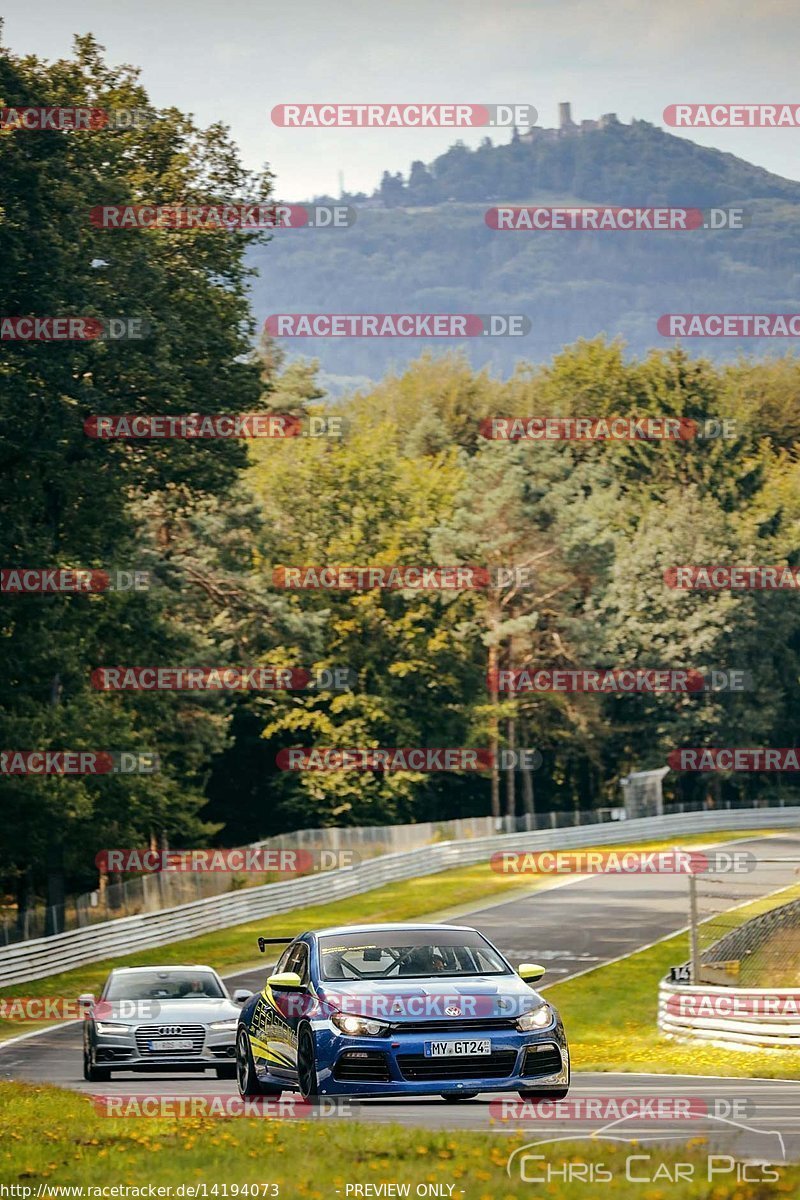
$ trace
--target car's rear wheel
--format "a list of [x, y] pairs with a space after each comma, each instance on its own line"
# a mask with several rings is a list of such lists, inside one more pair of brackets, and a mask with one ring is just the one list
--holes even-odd
[[[282, 1089], [263, 1084], [258, 1078], [256, 1073], [248, 1036], [244, 1029], [240, 1029], [237, 1039], [235, 1071], [239, 1093], [243, 1097], [261, 1096], [280, 1097]], [[218, 1073], [226, 1068], [218, 1068]]]
[[475, 1091], [463, 1092], [465, 1091], [450, 1091], [441, 1093], [441, 1097], [446, 1101], [450, 1102], [454, 1102], [473, 1099], [479, 1095], [479, 1093]]
[[92, 1057], [89, 1047], [85, 1045], [83, 1056], [83, 1076], [85, 1080], [93, 1082], [108, 1082], [111, 1077], [111, 1072], [109, 1068], [98, 1067]]
[[522, 1099], [531, 1101], [546, 1100], [563, 1100], [568, 1095], [569, 1087], [565, 1087], [558, 1089], [543, 1090], [529, 1089], [519, 1090], [518, 1094]]
[[299, 1089], [304, 1100], [315, 1101], [319, 1095], [319, 1087], [313, 1034], [308, 1026], [303, 1026], [299, 1034], [297, 1056]]
[[217, 1079], [226, 1079], [228, 1080], [237, 1078], [237, 1065], [234, 1063], [217, 1066], [215, 1069]]

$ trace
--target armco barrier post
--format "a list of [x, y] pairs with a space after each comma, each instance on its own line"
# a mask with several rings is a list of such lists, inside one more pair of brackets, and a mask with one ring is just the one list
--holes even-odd
[[700, 983], [700, 962], [698, 948], [698, 921], [696, 876], [690, 872], [688, 876], [689, 904], [690, 965], [691, 984], [696, 984]]

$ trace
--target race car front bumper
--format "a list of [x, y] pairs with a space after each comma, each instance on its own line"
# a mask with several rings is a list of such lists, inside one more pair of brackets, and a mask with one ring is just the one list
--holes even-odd
[[[393, 1030], [387, 1037], [354, 1037], [341, 1035], [327, 1022], [316, 1029], [318, 1078], [320, 1095], [377, 1096], [533, 1090], [561, 1092], [569, 1083], [569, 1051], [560, 1021], [545, 1030], [525, 1033], [513, 1029], [481, 1031], [479, 1027], [458, 1037], [426, 1032]], [[431, 1042], [469, 1040], [475, 1039], [490, 1041], [490, 1053], [433, 1057], [429, 1051]]]

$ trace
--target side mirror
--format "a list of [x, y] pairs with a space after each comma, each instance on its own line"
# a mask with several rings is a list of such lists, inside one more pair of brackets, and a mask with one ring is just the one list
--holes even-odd
[[545, 974], [545, 968], [541, 965], [529, 963], [521, 963], [517, 969], [517, 973], [525, 982], [530, 983], [540, 980]]
[[234, 990], [233, 997], [233, 1002], [237, 1004], [242, 1005], [252, 996], [252, 992], [246, 989], [238, 988]]
[[90, 993], [80, 994], [78, 998], [78, 1005], [86, 1012], [95, 1004], [95, 995]]
[[268, 977], [266, 985], [274, 991], [284, 991], [289, 992], [302, 990], [303, 986], [300, 976], [295, 972], [282, 972]]

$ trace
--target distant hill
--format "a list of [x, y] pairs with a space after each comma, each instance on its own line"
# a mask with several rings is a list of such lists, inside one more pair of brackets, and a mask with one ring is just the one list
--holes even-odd
[[[635, 353], [665, 344], [654, 327], [659, 314], [672, 311], [795, 311], [800, 305], [800, 183], [782, 178], [732, 155], [697, 145], [640, 120], [624, 125], [611, 114], [599, 120], [553, 129], [536, 128], [500, 146], [487, 140], [474, 150], [458, 142], [429, 165], [414, 162], [408, 176], [385, 174], [372, 196], [346, 195], [340, 198], [358, 209], [357, 224], [345, 231], [278, 231], [269, 246], [256, 248], [251, 259], [261, 273], [252, 290], [257, 317], [284, 311], [379, 312], [523, 312], [532, 319], [532, 333], [523, 339], [466, 339], [472, 361], [508, 373], [520, 357], [540, 362], [579, 336], [622, 335]], [[664, 205], [744, 207], [751, 221], [745, 230], [698, 230], [690, 232], [495, 232], [484, 225], [485, 208], [499, 203]], [[454, 343], [371, 339], [298, 339], [286, 343], [290, 351], [319, 358], [330, 377], [378, 376], [434, 345], [441, 348]], [[792, 342], [691, 339], [689, 350], [726, 358], [745, 348], [759, 354], [784, 352]]]

